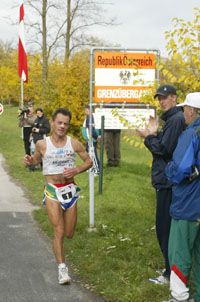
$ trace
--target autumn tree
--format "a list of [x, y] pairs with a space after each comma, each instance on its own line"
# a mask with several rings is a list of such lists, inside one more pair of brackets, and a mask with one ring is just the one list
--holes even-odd
[[[183, 101], [187, 93], [196, 91], [200, 91], [200, 9], [195, 7], [194, 12], [194, 19], [191, 21], [184, 21], [183, 19], [175, 18], [172, 20], [173, 24], [173, 29], [165, 32], [166, 43], [166, 49], [168, 53], [168, 58], [162, 58], [159, 65], [160, 73], [160, 84], [169, 83], [174, 85], [177, 87], [179, 100]], [[159, 102], [153, 98], [157, 87], [158, 83], [155, 83], [154, 87], [149, 91], [149, 94], [142, 97], [141, 101], [147, 104], [154, 105], [157, 109], [158, 116], [160, 113], [160, 109]], [[144, 147], [143, 143], [138, 137], [133, 135], [133, 138], [127, 137], [128, 142], [136, 147]]]
[[[72, 111], [72, 118], [70, 130], [72, 134], [80, 135], [81, 128], [84, 118], [85, 105], [88, 104], [89, 98], [89, 50], [82, 50], [72, 55], [69, 59], [67, 69], [64, 63], [57, 58], [49, 61], [49, 74], [46, 83], [46, 96], [44, 100], [43, 95], [43, 86], [41, 80], [41, 60], [42, 58], [40, 53], [28, 54], [29, 78], [29, 82], [24, 85], [24, 105], [26, 106], [29, 99], [33, 99], [36, 107], [42, 107], [50, 118], [52, 113], [57, 107], [65, 107]], [[17, 70], [17, 50], [10, 47], [10, 46], [0, 43], [0, 90], [1, 102], [4, 103], [8, 102], [18, 106], [20, 99], [20, 83]]]
[[68, 63], [67, 69], [66, 66], [57, 60], [55, 60], [50, 64], [49, 71], [49, 78], [51, 85], [50, 89], [49, 98], [45, 105], [46, 110], [50, 114], [58, 107], [65, 107], [69, 109], [72, 113], [71, 129], [73, 133], [80, 134], [81, 127], [84, 119], [84, 112], [85, 106], [89, 101], [89, 53], [86, 49], [76, 53], [69, 58]]
[[[103, 25], [114, 24], [114, 20], [109, 18], [105, 19], [103, 7], [104, 5], [109, 3], [105, 3], [100, 4], [93, 0], [65, 0], [67, 1], [59, 0], [26, 0], [27, 7], [27, 11], [29, 27], [29, 32], [26, 38], [31, 46], [32, 52], [41, 52], [42, 56], [41, 60], [42, 70], [42, 94], [41, 101], [47, 101], [51, 95], [50, 93], [52, 84], [49, 80], [49, 69], [50, 61], [52, 61], [56, 58], [58, 59], [64, 58], [65, 63], [69, 61], [70, 56], [83, 47], [94, 44], [95, 39], [88, 36], [88, 29], [95, 25]], [[67, 63], [64, 67], [68, 68]]]
[[173, 19], [173, 30], [165, 32], [165, 37], [167, 42], [166, 49], [168, 52], [168, 58], [162, 60], [161, 66], [161, 70], [162, 80], [174, 84], [178, 88], [180, 97], [184, 97], [189, 91], [200, 91], [200, 9], [195, 7], [194, 12], [194, 19], [191, 21], [185, 21], [182, 19], [177, 18]]
[[66, 5], [67, 3], [66, 9], [67, 13], [66, 14], [66, 31], [64, 36], [65, 40], [65, 61], [68, 60], [71, 54], [75, 49], [79, 49], [85, 46], [95, 46], [94, 42], [94, 38], [89, 34], [89, 30], [94, 27], [99, 26], [109, 26], [116, 25], [115, 18], [111, 17], [106, 17], [105, 5], [110, 5], [110, 3], [102, 2], [101, 4], [94, 0], [66, 0]]
[[18, 103], [19, 95], [18, 87], [19, 83], [17, 71], [16, 67], [17, 65], [17, 51], [13, 49], [9, 43], [6, 43], [0, 42], [0, 96], [1, 102], [6, 102], [10, 103], [11, 101], [14, 102]]
[[[184, 21], [183, 19], [175, 18], [171, 21], [173, 26], [171, 30], [165, 32], [166, 48], [168, 55], [169, 56], [161, 58], [160, 63], [157, 65], [160, 70], [160, 84], [169, 83], [173, 84], [177, 87], [179, 99], [184, 99], [185, 95], [189, 92], [196, 91], [200, 91], [200, 9], [195, 7], [194, 12], [194, 19], [191, 21]], [[150, 91], [148, 95], [142, 97], [142, 101], [147, 104], [155, 105], [159, 111], [159, 103], [152, 97], [155, 93], [156, 88], [158, 84], [156, 82], [154, 86]]]
[[42, 74], [43, 88], [45, 89], [46, 82], [48, 78], [48, 66], [50, 57], [58, 41], [62, 37], [63, 33], [61, 33], [63, 27], [65, 23], [65, 21], [58, 22], [59, 18], [54, 16], [59, 16], [58, 10], [62, 7], [58, 3], [63, 1], [47, 0], [27, 0], [26, 3], [30, 9], [27, 9], [27, 13], [29, 21], [27, 25], [29, 26], [28, 41], [29, 45], [33, 45], [34, 51], [40, 51], [42, 54]]

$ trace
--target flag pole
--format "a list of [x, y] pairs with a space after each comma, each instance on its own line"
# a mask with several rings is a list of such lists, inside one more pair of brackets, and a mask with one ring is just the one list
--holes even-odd
[[18, 72], [20, 79], [21, 85], [21, 99], [20, 103], [22, 109], [24, 105], [24, 82], [27, 83], [28, 81], [28, 74], [27, 57], [25, 43], [24, 24], [24, 0], [20, 0], [19, 15], [19, 34], [18, 53]]
[[24, 106], [24, 83], [23, 85], [24, 82], [22, 78], [21, 79], [21, 108], [25, 107]]

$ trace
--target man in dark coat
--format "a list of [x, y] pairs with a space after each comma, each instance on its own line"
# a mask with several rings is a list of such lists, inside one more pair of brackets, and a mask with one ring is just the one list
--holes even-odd
[[168, 244], [171, 221], [169, 210], [172, 198], [172, 187], [165, 175], [165, 168], [168, 162], [172, 159], [172, 155], [178, 141], [180, 135], [186, 126], [182, 110], [176, 107], [177, 96], [175, 87], [171, 85], [163, 85], [158, 88], [154, 98], [158, 98], [160, 106], [163, 112], [161, 119], [164, 123], [162, 129], [158, 131], [158, 123], [156, 119], [152, 118], [150, 119], [149, 124], [144, 130], [138, 130], [140, 136], [144, 138], [144, 143], [151, 153], [153, 157], [152, 168], [152, 184], [156, 191], [156, 200], [157, 204], [156, 209], [156, 232], [159, 245], [165, 260], [165, 269], [162, 274], [163, 275], [153, 278], [148, 279], [157, 284], [164, 284], [169, 282], [170, 270], [168, 255]]
[[32, 135], [34, 143], [35, 145], [37, 141], [43, 139], [45, 135], [47, 135], [50, 131], [50, 126], [48, 118], [45, 116], [42, 108], [37, 108], [36, 111], [37, 116], [34, 122], [34, 124], [32, 130]]

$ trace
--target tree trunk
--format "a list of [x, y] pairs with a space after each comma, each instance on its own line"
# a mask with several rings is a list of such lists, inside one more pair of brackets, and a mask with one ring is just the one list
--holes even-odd
[[65, 62], [67, 62], [69, 58], [70, 54], [70, 41], [71, 25], [71, 0], [67, 0], [67, 25], [66, 34], [65, 51]]
[[43, 86], [44, 86], [47, 80], [48, 76], [48, 63], [47, 46], [47, 26], [46, 22], [47, 6], [47, 0], [43, 0], [42, 3], [42, 61], [43, 59], [42, 68], [42, 78]]

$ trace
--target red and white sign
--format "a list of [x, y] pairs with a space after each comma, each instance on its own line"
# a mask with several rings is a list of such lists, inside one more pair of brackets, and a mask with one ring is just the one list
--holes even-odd
[[0, 103], [0, 115], [3, 113], [4, 109], [3, 105]]
[[120, 51], [116, 52], [110, 51], [99, 51], [95, 53], [95, 77], [94, 98], [95, 102], [113, 103], [111, 102], [120, 103], [124, 102], [127, 103], [134, 103], [139, 102], [140, 97], [144, 94], [148, 92], [149, 88], [153, 86], [156, 76], [156, 52], [130, 52]]

